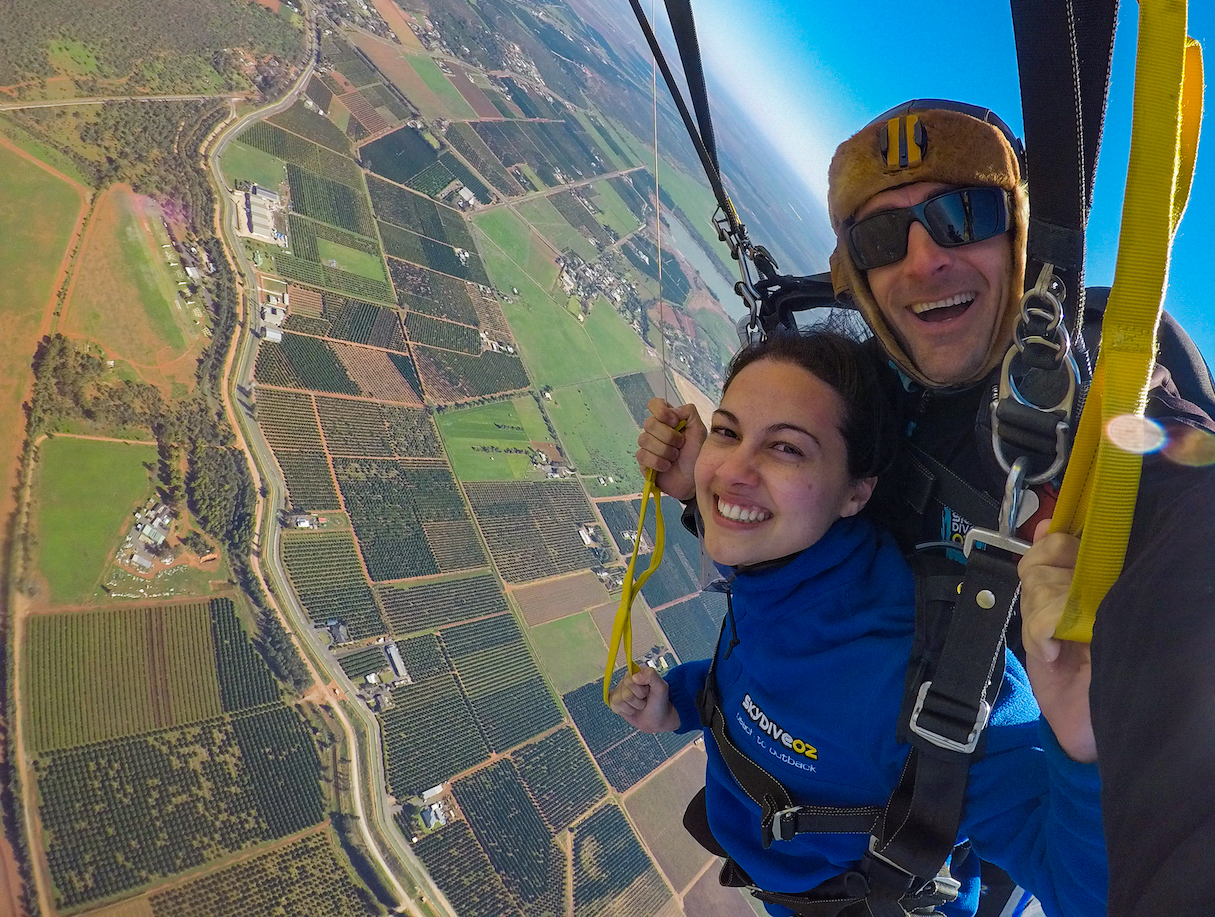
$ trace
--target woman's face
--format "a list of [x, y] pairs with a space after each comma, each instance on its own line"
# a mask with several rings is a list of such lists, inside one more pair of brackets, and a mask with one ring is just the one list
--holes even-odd
[[839, 517], [855, 515], [871, 495], [875, 479], [852, 480], [848, 471], [847, 447], [840, 428], [845, 406], [836, 390], [799, 365], [762, 358], [746, 366], [733, 379], [711, 421], [710, 432], [695, 465], [697, 502], [704, 521], [706, 551], [715, 562], [731, 566], [750, 565], [796, 553], [816, 542]]

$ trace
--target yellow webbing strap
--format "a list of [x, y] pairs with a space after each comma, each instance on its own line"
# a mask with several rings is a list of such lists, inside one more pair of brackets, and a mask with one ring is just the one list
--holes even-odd
[[[608, 705], [612, 675], [619, 650], [623, 644], [629, 675], [640, 669], [632, 657], [631, 607], [644, 584], [661, 563], [665, 546], [664, 516], [661, 506], [661, 496], [656, 487], [656, 471], [651, 468], [646, 473], [639, 515], [638, 527], [631, 556], [627, 566], [622, 595], [613, 626], [603, 680], [603, 702]], [[651, 497], [653, 501], [655, 516], [655, 542], [648, 568], [634, 580], [636, 564], [639, 554], [646, 513]], [[682, 431], [686, 425], [686, 421], [681, 421], [675, 429]]]
[[1187, 201], [1194, 168], [1202, 103], [1202, 63], [1200, 46], [1186, 35], [1186, 3], [1182, 0], [1141, 0], [1131, 150], [1115, 279], [1105, 314], [1100, 352], [1050, 530], [1082, 535], [1079, 559], [1065, 611], [1055, 635], [1062, 639], [1090, 642], [1097, 608], [1122, 569], [1138, 489], [1142, 455], [1115, 445], [1104, 432], [1113, 417], [1143, 414], [1156, 351], [1156, 339], [1172, 238]]

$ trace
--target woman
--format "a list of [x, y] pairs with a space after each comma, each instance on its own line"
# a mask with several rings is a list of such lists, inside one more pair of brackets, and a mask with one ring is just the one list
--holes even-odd
[[[895, 738], [915, 624], [914, 580], [893, 539], [858, 515], [891, 457], [894, 439], [882, 393], [861, 345], [833, 334], [779, 335], [744, 349], [731, 364], [721, 401], [695, 462], [693, 480], [707, 553], [730, 583], [730, 613], [712, 665], [728, 735], [744, 753], [783, 783], [798, 805], [885, 806], [910, 750]], [[1103, 915], [1106, 883], [1095, 754], [1088, 720], [1074, 714], [1085, 688], [1043, 662], [1058, 655], [1050, 634], [1061, 610], [1057, 588], [1029, 589], [1021, 607], [1035, 680], [1051, 719], [1041, 717], [1025, 670], [1010, 653], [986, 734], [986, 754], [972, 765], [958, 843], [969, 840], [978, 855], [1002, 867], [1040, 899], [1047, 914]], [[804, 834], [763, 847], [759, 807], [731, 776], [711, 734], [707, 733], [706, 809], [713, 838], [760, 889], [799, 894], [855, 867], [865, 853], [868, 839], [864, 834]], [[710, 672], [710, 659], [678, 665], [664, 679], [648, 667], [620, 682], [611, 694], [613, 709], [642, 732], [700, 729], [696, 698]], [[953, 865], [962, 892], [942, 913], [973, 915], [978, 899], [978, 857]], [[1051, 582], [1031, 571], [1028, 582]], [[769, 903], [772, 914], [794, 913]]]

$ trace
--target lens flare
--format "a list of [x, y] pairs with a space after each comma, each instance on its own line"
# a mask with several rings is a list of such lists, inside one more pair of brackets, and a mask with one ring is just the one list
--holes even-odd
[[1163, 455], [1177, 464], [1190, 467], [1203, 467], [1215, 465], [1215, 435], [1206, 430], [1189, 427], [1178, 424], [1173, 426], [1169, 440], [1163, 450]]
[[1150, 419], [1132, 414], [1113, 417], [1106, 426], [1106, 435], [1113, 444], [1123, 450], [1135, 454], [1144, 455], [1156, 452], [1163, 448], [1169, 439], [1161, 425]]

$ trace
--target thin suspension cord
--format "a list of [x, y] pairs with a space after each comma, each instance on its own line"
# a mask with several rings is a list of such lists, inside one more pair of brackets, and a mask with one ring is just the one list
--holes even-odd
[[[663, 295], [662, 272], [661, 200], [659, 189], [659, 168], [660, 164], [657, 105], [657, 81], [658, 69], [657, 56], [652, 54], [652, 85], [654, 149], [655, 217], [658, 296], [657, 304], [658, 308], [660, 344], [660, 360], [663, 372], [663, 399], [669, 402], [667, 355], [663, 327], [665, 323], [665, 304]], [[652, 0], [651, 21], [656, 21], [656, 0]]]

